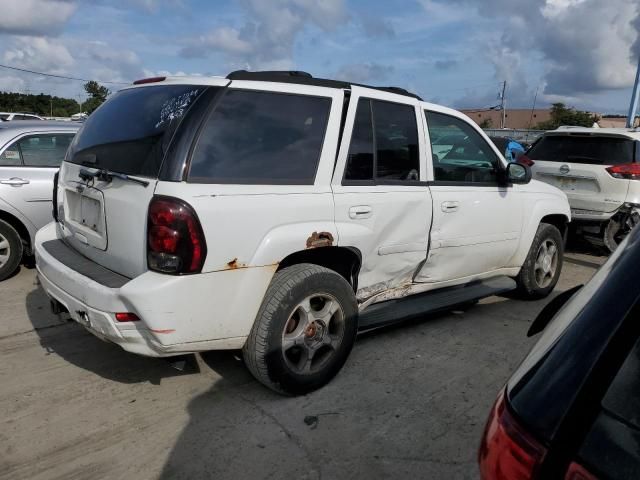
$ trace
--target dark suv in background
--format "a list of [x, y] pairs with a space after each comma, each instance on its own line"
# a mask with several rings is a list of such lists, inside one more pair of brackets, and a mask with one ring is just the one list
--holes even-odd
[[532, 479], [640, 479], [640, 230], [635, 228], [587, 285], [575, 287], [552, 300], [531, 326], [530, 335], [544, 329], [542, 336], [508, 382], [492, 409], [479, 452], [479, 460], [482, 479]]

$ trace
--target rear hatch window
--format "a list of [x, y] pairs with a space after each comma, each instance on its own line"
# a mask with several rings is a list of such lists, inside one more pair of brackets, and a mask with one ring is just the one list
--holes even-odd
[[206, 88], [202, 86], [184, 85], [162, 85], [128, 89], [118, 92], [97, 110], [90, 115], [71, 145], [67, 161], [95, 168], [100, 168], [130, 175], [139, 175], [153, 178], [157, 177], [165, 154], [176, 128], [185, 114]]
[[635, 162], [635, 156], [636, 142], [627, 138], [608, 136], [576, 135], [548, 135], [543, 137], [526, 153], [531, 160], [570, 163], [580, 163], [596, 165], [612, 165]]

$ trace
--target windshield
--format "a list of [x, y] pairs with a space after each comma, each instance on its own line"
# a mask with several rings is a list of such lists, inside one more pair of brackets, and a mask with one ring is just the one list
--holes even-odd
[[132, 175], [156, 177], [174, 132], [178, 124], [206, 87], [189, 85], [160, 85], [138, 88], [126, 89], [115, 94], [86, 120], [71, 146], [67, 160], [75, 163]]
[[569, 163], [581, 163], [601, 165], [611, 165], [634, 162], [634, 141], [628, 138], [607, 136], [573, 135], [547, 135], [535, 144], [526, 155], [532, 160], [536, 160]]

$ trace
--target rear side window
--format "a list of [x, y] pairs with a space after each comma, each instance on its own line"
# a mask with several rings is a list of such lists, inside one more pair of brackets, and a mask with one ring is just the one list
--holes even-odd
[[127, 174], [156, 177], [174, 132], [181, 120], [197, 100], [206, 87], [189, 85], [160, 85], [128, 89], [118, 92], [88, 117], [72, 144], [69, 158], [71, 162]]
[[47, 134], [45, 135], [37, 135], [26, 137], [18, 141], [19, 148], [21, 152], [24, 165], [32, 167], [59, 167], [64, 159], [67, 150], [73, 138], [74, 134]]
[[228, 90], [206, 122], [200, 135], [192, 157], [188, 181], [195, 183], [250, 184], [313, 184], [321, 153], [331, 105], [331, 98], [280, 93], [242, 90]]
[[634, 151], [636, 147], [634, 140], [617, 137], [573, 135], [548, 135], [543, 137], [527, 152], [527, 156], [533, 160], [568, 163], [579, 163], [599, 165], [613, 165], [634, 162]]
[[382, 183], [386, 180], [397, 181], [419, 181], [419, 154], [417, 125], [414, 106], [366, 99], [359, 99], [344, 178], [347, 181], [377, 181]]

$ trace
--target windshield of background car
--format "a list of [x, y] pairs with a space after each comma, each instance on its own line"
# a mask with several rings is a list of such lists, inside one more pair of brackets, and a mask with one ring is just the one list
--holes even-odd
[[67, 161], [95, 168], [102, 168], [121, 173], [151, 177], [157, 177], [164, 157], [174, 132], [182, 119], [207, 87], [190, 85], [160, 85], [137, 88], [125, 89], [117, 93], [89, 116], [71, 145]]
[[571, 135], [547, 135], [542, 138], [527, 152], [527, 156], [532, 160], [568, 163], [581, 163], [599, 165], [613, 165], [634, 162], [635, 141], [624, 137], [583, 135], [573, 134]]

